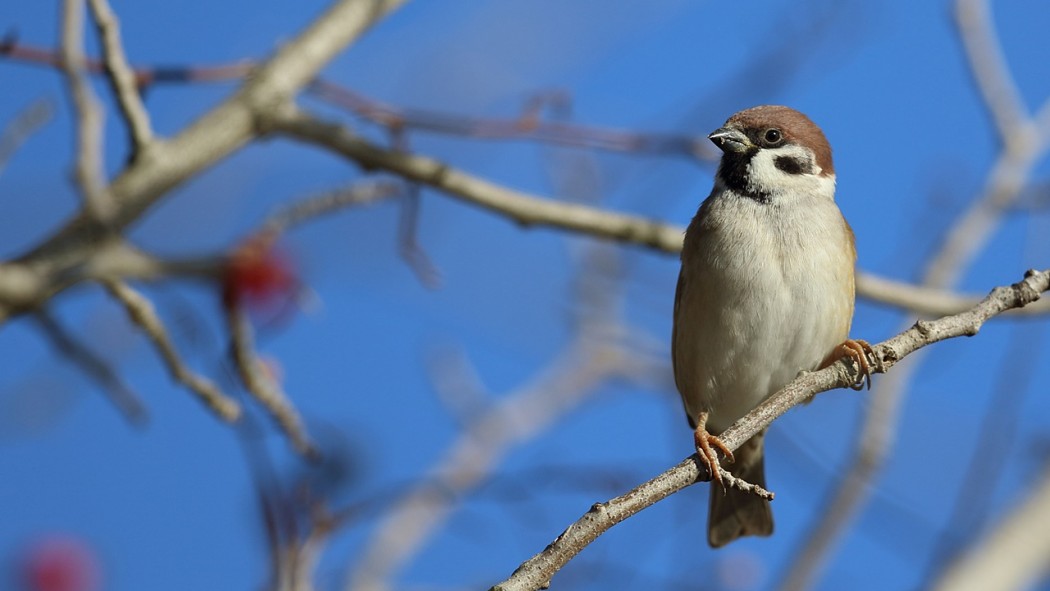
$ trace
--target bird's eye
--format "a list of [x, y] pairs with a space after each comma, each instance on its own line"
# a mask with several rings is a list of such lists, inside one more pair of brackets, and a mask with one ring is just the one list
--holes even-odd
[[765, 131], [764, 136], [765, 141], [769, 144], [776, 144], [781, 141], [782, 137], [780, 130], [776, 129], [769, 129]]

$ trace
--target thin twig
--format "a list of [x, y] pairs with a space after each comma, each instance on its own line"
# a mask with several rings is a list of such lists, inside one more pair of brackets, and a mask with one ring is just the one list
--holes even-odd
[[241, 413], [240, 404], [223, 394], [216, 384], [188, 368], [175, 349], [168, 332], [150, 301], [144, 296], [122, 281], [110, 279], [102, 282], [109, 294], [122, 304], [130, 319], [141, 328], [161, 357], [173, 379], [182, 384], [197, 396], [209, 408], [224, 421], [236, 421]]
[[420, 243], [418, 237], [419, 222], [421, 205], [421, 191], [418, 184], [413, 184], [408, 187], [407, 194], [401, 203], [400, 213], [398, 223], [398, 250], [402, 258], [425, 288], [436, 289], [442, 285], [441, 273], [431, 260]]
[[102, 152], [103, 112], [98, 99], [95, 95], [85, 74], [85, 65], [83, 32], [84, 26], [84, 0], [64, 0], [62, 13], [61, 64], [72, 99], [77, 120], [77, 139], [75, 175], [78, 186], [83, 195], [86, 211], [94, 220], [105, 223], [110, 220], [114, 207], [105, 185], [103, 174]]
[[149, 116], [139, 94], [135, 73], [129, 65], [125, 55], [120, 35], [119, 22], [107, 0], [88, 0], [101, 41], [102, 51], [106, 74], [128, 129], [132, 147], [132, 160], [149, 147], [153, 139]]
[[970, 65], [969, 69], [1004, 144], [1013, 141], [1011, 134], [1021, 127], [1027, 118], [1027, 110], [1011, 74], [995, 29], [988, 0], [956, 0], [954, 13], [957, 29]]
[[10, 123], [6, 125], [0, 135], [0, 175], [2, 175], [5, 168], [10, 159], [30, 136], [45, 124], [52, 118], [54, 109], [51, 101], [47, 99], [37, 99], [17, 113]]
[[308, 436], [297, 411], [264, 364], [256, 355], [251, 325], [244, 311], [232, 301], [224, 307], [231, 341], [231, 355], [238, 373], [246, 389], [257, 402], [268, 412], [298, 452], [308, 457], [317, 457], [318, 451]]
[[129, 422], [136, 425], [142, 425], [148, 418], [148, 413], [137, 394], [130, 389], [106, 360], [102, 359], [83, 343], [78, 340], [68, 331], [48, 312], [41, 310], [34, 314], [37, 323], [58, 351], [99, 385], [106, 396]]
[[283, 206], [267, 218], [262, 231], [266, 233], [282, 234], [297, 226], [334, 213], [346, 208], [371, 205], [398, 195], [404, 190], [403, 184], [390, 180], [381, 180], [370, 182], [358, 182], [347, 188], [328, 191]]
[[[492, 587], [492, 591], [529, 591], [548, 587], [552, 576], [588, 545], [611, 527], [687, 486], [711, 478], [694, 454], [669, 470], [623, 495], [604, 503], [598, 503], [569, 527], [541, 552], [521, 565], [510, 578]], [[1039, 272], [1030, 271], [1022, 282], [994, 289], [989, 296], [969, 311], [931, 321], [918, 321], [911, 328], [873, 347], [880, 372], [885, 372], [912, 353], [934, 343], [955, 337], [976, 335], [984, 322], [1008, 309], [1024, 306], [1039, 299], [1040, 294], [1050, 289], [1050, 269]], [[856, 383], [858, 368], [843, 359], [822, 370], [800, 376], [758, 406], [724, 432], [720, 437], [728, 447], [734, 450], [792, 407], [809, 400], [816, 394]]]
[[[282, 46], [273, 57], [254, 70], [237, 92], [163, 144], [163, 157], [136, 160], [125, 169], [111, 182], [110, 189], [114, 201], [119, 204], [108, 230], [120, 230], [138, 219], [142, 213], [177, 186], [214, 165], [266, 132], [260, 125], [262, 115], [291, 98], [313, 79], [326, 64], [374, 23], [403, 4], [405, 0], [337, 0], [300, 33]], [[69, 268], [77, 266], [90, 252], [83, 245], [95, 243], [100, 237], [100, 227], [77, 215], [50, 237], [19, 258], [21, 264], [45, 259], [50, 266]]]

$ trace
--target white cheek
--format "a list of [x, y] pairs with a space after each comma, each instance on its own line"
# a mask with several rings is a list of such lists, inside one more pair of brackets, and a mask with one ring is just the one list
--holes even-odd
[[832, 200], [834, 196], [835, 182], [835, 175], [821, 176], [821, 167], [814, 165], [814, 174], [790, 174], [776, 167], [775, 159], [784, 156], [808, 160], [812, 159], [812, 154], [806, 149], [796, 146], [786, 146], [776, 149], [763, 149], [758, 151], [751, 160], [749, 166], [749, 182], [759, 192], [775, 195], [790, 193], [808, 193], [824, 196]]

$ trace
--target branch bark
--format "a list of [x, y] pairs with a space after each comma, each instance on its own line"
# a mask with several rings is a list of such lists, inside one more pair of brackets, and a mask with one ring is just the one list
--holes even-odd
[[[546, 588], [552, 576], [588, 545], [613, 526], [678, 491], [711, 477], [693, 455], [667, 471], [627, 493], [604, 503], [597, 503], [577, 521], [572, 524], [541, 552], [525, 562], [506, 580], [492, 587], [490, 591], [522, 591]], [[1039, 299], [1041, 294], [1050, 288], [1050, 268], [1041, 272], [1029, 271], [1021, 282], [996, 289], [976, 306], [965, 312], [931, 321], [917, 321], [911, 328], [873, 347], [881, 372], [885, 372], [910, 354], [931, 344], [954, 337], [976, 335], [985, 321], [1007, 310], [1025, 306]], [[721, 435], [723, 442], [734, 450], [789, 409], [812, 398], [816, 394], [833, 389], [846, 387], [856, 382], [857, 369], [843, 359], [822, 370], [801, 375], [738, 421]]]

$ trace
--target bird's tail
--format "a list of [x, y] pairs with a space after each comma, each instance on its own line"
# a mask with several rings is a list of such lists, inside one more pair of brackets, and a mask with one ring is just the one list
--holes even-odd
[[[773, 531], [773, 518], [770, 503], [754, 494], [745, 492], [735, 488], [729, 488], [724, 491], [712, 482], [708, 526], [708, 543], [716, 549], [742, 536], [770, 536]], [[751, 438], [734, 453], [735, 461], [726, 466], [733, 475], [750, 483], [765, 487], [764, 459], [764, 430]]]

